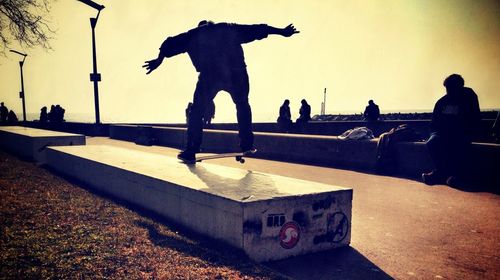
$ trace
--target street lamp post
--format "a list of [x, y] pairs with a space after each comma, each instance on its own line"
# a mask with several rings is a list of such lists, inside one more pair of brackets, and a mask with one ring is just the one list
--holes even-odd
[[94, 88], [95, 113], [96, 120], [96, 124], [100, 123], [99, 100], [98, 86], [98, 82], [101, 81], [101, 74], [97, 70], [96, 44], [95, 41], [95, 29], [98, 19], [101, 10], [105, 8], [104, 6], [96, 3], [90, 0], [77, 0], [79, 1], [97, 10], [98, 10], [97, 16], [94, 18], [90, 18], [90, 22], [92, 31], [92, 43], [93, 65], [93, 71], [90, 75], [90, 81], [93, 82]]
[[23, 121], [26, 122], [26, 115], [25, 96], [24, 85], [23, 72], [23, 68], [24, 62], [27, 56], [28, 55], [14, 50], [11, 50], [9, 51], [20, 55], [23, 56], [23, 60], [21, 61], [19, 61], [21, 78], [21, 85], [20, 98], [22, 99], [23, 117]]

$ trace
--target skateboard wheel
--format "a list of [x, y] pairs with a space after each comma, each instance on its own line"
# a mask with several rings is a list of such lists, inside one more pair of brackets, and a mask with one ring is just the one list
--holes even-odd
[[245, 158], [244, 160], [243, 158], [238, 161], [243, 164], [244, 162], [245, 164]]

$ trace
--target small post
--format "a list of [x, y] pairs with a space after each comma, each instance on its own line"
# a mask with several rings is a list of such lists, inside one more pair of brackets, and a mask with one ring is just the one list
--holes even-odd
[[322, 114], [325, 115], [326, 113], [326, 96], [327, 88], [324, 88], [324, 97], [323, 106], [323, 110]]

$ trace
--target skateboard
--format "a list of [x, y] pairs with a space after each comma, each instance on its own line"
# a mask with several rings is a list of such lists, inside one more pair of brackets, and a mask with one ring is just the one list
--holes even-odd
[[225, 153], [212, 155], [202, 156], [196, 156], [196, 159], [193, 161], [189, 161], [181, 160], [185, 163], [190, 164], [194, 164], [197, 162], [201, 162], [205, 160], [217, 159], [221, 158], [234, 157], [236, 161], [238, 161], [243, 164], [245, 161], [244, 157], [257, 153], [257, 149], [255, 149], [245, 152], [241, 152]]

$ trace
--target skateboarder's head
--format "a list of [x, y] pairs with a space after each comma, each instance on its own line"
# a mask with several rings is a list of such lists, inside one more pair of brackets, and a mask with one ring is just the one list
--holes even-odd
[[215, 24], [213, 23], [215, 22], [207, 20], [203, 20], [199, 22], [198, 27], [206, 26], [211, 25]]
[[460, 75], [456, 74], [453, 74], [449, 76], [444, 80], [443, 84], [447, 91], [447, 94], [453, 94], [459, 92], [464, 86], [464, 80]]

